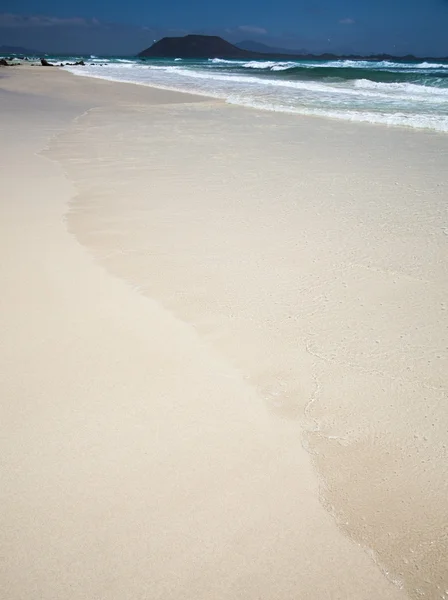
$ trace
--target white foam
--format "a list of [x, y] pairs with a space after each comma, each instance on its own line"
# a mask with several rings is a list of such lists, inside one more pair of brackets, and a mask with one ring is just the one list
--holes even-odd
[[273, 71], [282, 71], [291, 69], [300, 66], [298, 63], [282, 63], [275, 65], [270, 69]]
[[[367, 68], [372, 66], [372, 63], [369, 61], [345, 60], [339, 60], [335, 61], [329, 61], [326, 63], [315, 63], [314, 67], [315, 66], [321, 67], [345, 68]], [[379, 63], [374, 63], [377, 65]]]
[[380, 69], [384, 70], [402, 68], [403, 64], [386, 61], [362, 60], [351, 60], [347, 59], [345, 60], [332, 60], [325, 62], [313, 62], [313, 67], [327, 67], [338, 68], [369, 69]]
[[443, 64], [441, 63], [434, 63], [424, 62], [417, 65], [414, 65], [415, 68], [422, 69], [448, 69], [448, 63]]
[[244, 63], [243, 66], [244, 68], [263, 69], [269, 69], [273, 67], [276, 63], [273, 61], [249, 61], [251, 62]]
[[290, 62], [268, 61], [250, 61], [241, 65], [246, 68], [262, 70], [267, 69], [267, 70], [278, 71], [285, 70], [296, 67], [301, 66], [299, 62]]
[[418, 73], [422, 70], [433, 70], [448, 69], [448, 63], [436, 63], [424, 62], [418, 64], [414, 63], [396, 62], [384, 60], [383, 61], [365, 60], [349, 60], [309, 61], [311, 60], [301, 61], [300, 60], [287, 62], [275, 61], [258, 61], [256, 60], [247, 62], [242, 61], [215, 58], [209, 59], [209, 63], [216, 64], [225, 64], [240, 65], [245, 68], [258, 69], [268, 69], [274, 71], [278, 71], [296, 67], [312, 69], [317, 68], [352, 69], [370, 69], [395, 72], [396, 71], [413, 72]]
[[96, 57], [90, 60], [90, 62], [94, 64], [107, 64], [111, 63], [111, 60], [107, 58], [98, 58]]
[[403, 98], [408, 99], [415, 97], [428, 96], [429, 100], [433, 99], [434, 100], [448, 102], [448, 88], [443, 88], [432, 86], [426, 86], [417, 84], [393, 82], [390, 83], [374, 82], [370, 80], [363, 79], [355, 81], [355, 87], [370, 90], [379, 90], [387, 93], [388, 94], [395, 94], [400, 91], [403, 95]]
[[234, 65], [243, 64], [244, 62], [245, 61], [229, 60], [217, 58], [211, 58], [213, 59], [208, 59], [208, 62], [215, 64], [229, 64]]
[[337, 61], [328, 61], [324, 63], [320, 62], [313, 62], [311, 66], [316, 67], [349, 68], [380, 70], [387, 71], [393, 71], [418, 72], [423, 69], [441, 69], [448, 68], [448, 64], [424, 62], [416, 64], [417, 63], [394, 62], [390, 61], [356, 60], [341, 60]]

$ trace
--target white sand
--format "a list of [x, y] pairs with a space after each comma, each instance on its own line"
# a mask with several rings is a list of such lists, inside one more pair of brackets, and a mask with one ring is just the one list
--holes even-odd
[[448, 575], [443, 559], [446, 554], [447, 327], [446, 166], [448, 142], [446, 136], [257, 112], [135, 86], [77, 78], [56, 70], [20, 67], [0, 83], [2, 119], [0, 233], [2, 436], [2, 547], [6, 549], [0, 596], [14, 600], [38, 597], [49, 599], [335, 599], [444, 598]]

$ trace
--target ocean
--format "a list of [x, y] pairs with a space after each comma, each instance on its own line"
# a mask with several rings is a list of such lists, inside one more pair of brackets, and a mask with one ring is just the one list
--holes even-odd
[[216, 58], [207, 60], [106, 58], [88, 57], [86, 67], [65, 67], [70, 71], [78, 75], [159, 87], [165, 89], [189, 92], [223, 99], [230, 103], [272, 111], [327, 117], [338, 119], [448, 132], [448, 62], [404, 62], [335, 60], [331, 61], [225, 60]]

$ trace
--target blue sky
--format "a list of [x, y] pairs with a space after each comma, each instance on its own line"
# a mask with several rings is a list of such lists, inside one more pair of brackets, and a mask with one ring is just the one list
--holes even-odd
[[296, 0], [258, 1], [224, 0], [220, 2], [171, 0], [170, 2], [141, 0], [79, 0], [75, 3], [64, 3], [59, 0], [21, 0], [19, 7], [16, 0], [2, 0], [2, 13], [0, 17], [0, 44], [35, 46], [39, 49], [59, 52], [65, 49], [89, 52], [134, 53], [151, 44], [154, 38], [193, 32], [218, 34], [234, 42], [251, 39], [273, 45], [316, 52], [354, 52], [359, 53], [384, 52], [400, 54], [411, 53], [422, 55], [448, 56], [448, 0]]

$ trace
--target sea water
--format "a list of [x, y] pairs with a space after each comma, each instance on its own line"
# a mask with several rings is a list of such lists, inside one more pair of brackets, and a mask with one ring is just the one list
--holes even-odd
[[85, 67], [65, 67], [78, 75], [154, 86], [165, 89], [189, 92], [223, 99], [230, 103], [273, 111], [329, 117], [346, 120], [430, 129], [448, 133], [448, 62], [403, 62], [364, 60], [225, 60], [216, 58], [207, 60], [115, 58], [89, 57]]

